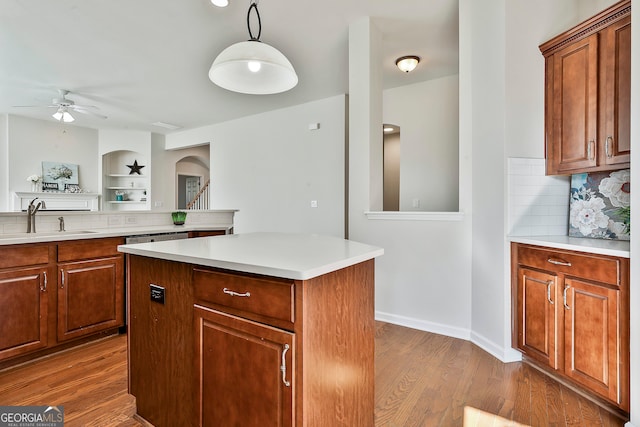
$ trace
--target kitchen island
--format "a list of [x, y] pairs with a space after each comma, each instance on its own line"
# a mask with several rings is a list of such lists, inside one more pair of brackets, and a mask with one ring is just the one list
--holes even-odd
[[329, 236], [276, 233], [251, 233], [120, 246], [119, 250], [127, 254], [127, 290], [129, 357], [129, 390], [136, 398], [138, 416], [157, 427], [182, 425], [251, 426], [372, 426], [374, 422], [374, 258], [384, 253], [380, 248]]

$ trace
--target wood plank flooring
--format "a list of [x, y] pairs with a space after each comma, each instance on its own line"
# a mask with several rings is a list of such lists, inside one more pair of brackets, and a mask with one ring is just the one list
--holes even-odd
[[[378, 322], [376, 330], [376, 427], [449, 427], [522, 426], [624, 426], [623, 421], [534, 369], [522, 363], [504, 364], [469, 342], [385, 323]], [[133, 416], [135, 412], [135, 399], [127, 394], [126, 351], [126, 335], [108, 338], [0, 372], [0, 405], [63, 405], [65, 412], [65, 426], [122, 427], [143, 426]]]

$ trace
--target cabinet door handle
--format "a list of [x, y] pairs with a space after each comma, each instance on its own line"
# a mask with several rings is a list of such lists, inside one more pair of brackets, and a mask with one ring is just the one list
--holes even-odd
[[594, 159], [593, 155], [595, 146], [595, 142], [594, 140], [590, 140], [587, 144], [587, 154], [588, 160], [592, 160]]
[[40, 287], [41, 292], [45, 292], [47, 289], [48, 280], [47, 277], [47, 273], [45, 272], [43, 272], [43, 279], [42, 283]]
[[567, 290], [571, 287], [568, 285], [566, 285], [563, 292], [563, 300], [564, 308], [568, 310], [572, 309], [567, 304]]
[[563, 261], [565, 260], [560, 260], [552, 258], [550, 258], [549, 257], [548, 262], [554, 264], [554, 265], [558, 265], [570, 267], [572, 266], [571, 262]]
[[60, 289], [64, 289], [65, 285], [65, 271], [63, 270], [61, 270], [61, 282]]
[[229, 289], [225, 287], [223, 290], [224, 293], [232, 296], [243, 297], [250, 297], [250, 292], [240, 293], [238, 293]]
[[606, 157], [610, 159], [611, 157], [612, 159], [611, 145], [613, 141], [613, 138], [610, 136], [609, 135], [606, 139], [605, 148]]
[[548, 302], [552, 305], [554, 305], [554, 301], [551, 298], [551, 286], [553, 283], [553, 281], [549, 280], [547, 283], [547, 296]]
[[285, 344], [283, 348], [282, 355], [282, 361], [280, 369], [282, 373], [282, 381], [286, 387], [290, 387], [291, 383], [290, 382], [286, 380], [286, 369], [287, 371], [286, 364], [286, 354], [290, 348], [288, 344]]

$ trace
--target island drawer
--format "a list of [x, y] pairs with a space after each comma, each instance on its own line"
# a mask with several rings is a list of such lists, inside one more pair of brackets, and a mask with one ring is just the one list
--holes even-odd
[[532, 267], [555, 272], [563, 273], [568, 276], [587, 278], [601, 282], [616, 285], [620, 285], [620, 263], [618, 259], [609, 257], [591, 254], [584, 254], [570, 251], [556, 250], [557, 249], [550, 250], [533, 246], [519, 245], [517, 258], [520, 265]]
[[223, 273], [218, 271], [212, 271], [194, 267], [193, 276], [194, 294], [196, 301], [205, 305], [209, 303], [233, 309], [237, 313], [256, 320], [261, 321], [262, 317], [280, 320], [293, 324], [294, 320], [294, 282], [287, 280], [281, 280], [250, 276]]

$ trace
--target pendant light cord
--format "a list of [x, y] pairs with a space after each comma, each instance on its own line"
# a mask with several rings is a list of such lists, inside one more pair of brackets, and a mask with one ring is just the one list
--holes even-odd
[[[250, 41], [259, 41], [261, 34], [261, 20], [256, 1], [252, 1], [247, 14], [247, 26], [250, 37]], [[250, 21], [250, 17], [252, 9], [254, 9], [258, 19], [258, 33], [257, 37], [254, 37], [251, 28]]]

